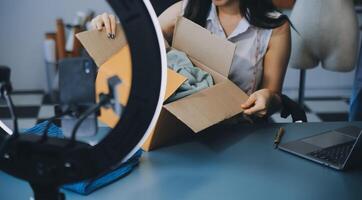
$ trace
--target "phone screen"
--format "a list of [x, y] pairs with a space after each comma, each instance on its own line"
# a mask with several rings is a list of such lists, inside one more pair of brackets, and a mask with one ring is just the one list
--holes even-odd
[[[68, 106], [74, 106], [78, 108], [81, 113], [85, 111], [95, 104], [95, 83], [97, 72], [97, 67], [93, 61], [89, 58], [85, 57], [83, 58], [71, 58], [62, 60], [59, 65], [59, 86], [60, 106], [63, 112], [65, 111]], [[96, 134], [98, 127], [97, 122], [97, 118], [98, 112], [91, 115], [84, 121], [80, 127], [77, 132], [77, 136], [91, 136]], [[61, 123], [64, 134], [66, 137], [70, 136], [73, 128], [78, 119], [75, 117], [70, 117], [68, 116], [61, 119]]]

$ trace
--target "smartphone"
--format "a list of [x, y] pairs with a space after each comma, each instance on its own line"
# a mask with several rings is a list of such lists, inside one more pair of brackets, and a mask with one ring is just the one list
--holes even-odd
[[[96, 103], [95, 90], [95, 82], [97, 74], [97, 67], [93, 61], [93, 60], [88, 57], [78, 57], [76, 58], [68, 58], [64, 59], [59, 62], [59, 98], [60, 108], [64, 113], [69, 106], [75, 107], [82, 113], [88, 109]], [[96, 112], [91, 115], [82, 123], [77, 132], [77, 137], [92, 136], [96, 134], [98, 130], [98, 126], [97, 117], [100, 112]], [[78, 119], [76, 116], [66, 116], [61, 119], [61, 126], [65, 136], [70, 137], [75, 124]]]

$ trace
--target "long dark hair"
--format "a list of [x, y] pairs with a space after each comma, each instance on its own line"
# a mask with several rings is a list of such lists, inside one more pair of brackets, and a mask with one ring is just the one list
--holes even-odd
[[[240, 4], [240, 12], [244, 14], [246, 19], [250, 24], [261, 28], [272, 29], [278, 27], [282, 25], [290, 19], [287, 16], [283, 14], [279, 18], [271, 17], [269, 14], [273, 12], [278, 11], [271, 0], [239, 0]], [[184, 13], [184, 17], [185, 17], [200, 25], [200, 26], [206, 27], [206, 20], [210, 10], [211, 6], [211, 0], [189, 0]]]

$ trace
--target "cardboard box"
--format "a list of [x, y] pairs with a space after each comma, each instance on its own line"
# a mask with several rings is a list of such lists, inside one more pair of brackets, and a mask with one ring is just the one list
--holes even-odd
[[[248, 96], [237, 86], [227, 79], [236, 46], [232, 43], [222, 38], [213, 35], [207, 30], [185, 18], [179, 18], [175, 26], [172, 48], [185, 52], [194, 65], [210, 73], [214, 79], [215, 85], [211, 87], [176, 101], [164, 105], [154, 130], [143, 146], [144, 150], [149, 151], [174, 142], [199, 132], [216, 124], [243, 112], [241, 105], [247, 100]], [[114, 45], [106, 38], [106, 33], [98, 33], [94, 31], [82, 33], [77, 35], [80, 40], [89, 53], [100, 67], [100, 71], [104, 68], [110, 69], [123, 64], [124, 56], [130, 56], [127, 44], [123, 44], [123, 46], [108, 48], [107, 45]], [[174, 93], [177, 89], [186, 79], [172, 70], [168, 70], [166, 95], [165, 100]], [[102, 111], [101, 120], [113, 128], [118, 119], [108, 113], [106, 117]], [[117, 31], [118, 35], [117, 40], [123, 41], [125, 36], [121, 37], [122, 31]], [[131, 73], [118, 73], [122, 79], [126, 76], [131, 76]], [[101, 88], [101, 75], [97, 79], [97, 88]], [[118, 63], [113, 65], [106, 65], [110, 62], [115, 62], [116, 59]], [[124, 51], [127, 47], [128, 54], [121, 54], [120, 52]], [[126, 82], [125, 87], [129, 86], [130, 82]], [[125, 88], [123, 92], [127, 92]], [[99, 42], [103, 44], [96, 44]]]
[[[108, 39], [104, 30], [102, 31], [87, 31], [77, 34], [76, 36], [80, 41], [99, 68], [96, 83], [96, 94], [104, 93], [108, 93], [108, 86], [107, 82], [108, 78], [116, 75], [122, 79], [122, 84], [118, 89], [121, 96], [119, 103], [123, 105], [127, 105], [132, 79], [132, 66], [130, 50], [124, 35], [124, 31], [122, 30], [121, 26], [117, 26], [116, 35], [116, 39], [112, 40]], [[186, 78], [169, 69], [167, 72], [168, 80], [172, 80], [167, 83], [165, 98], [165, 100], [173, 94], [177, 89], [186, 79]], [[110, 109], [106, 109], [102, 108], [99, 120], [111, 127], [115, 127], [119, 120], [119, 116]]]

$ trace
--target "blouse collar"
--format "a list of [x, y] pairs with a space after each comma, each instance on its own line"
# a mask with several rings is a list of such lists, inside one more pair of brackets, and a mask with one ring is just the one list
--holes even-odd
[[[247, 31], [251, 26], [249, 22], [247, 21], [245, 17], [243, 17], [240, 21], [237, 26], [234, 30], [227, 38], [229, 39], [237, 36]], [[225, 37], [226, 35], [222, 27], [218, 17], [217, 10], [216, 6], [215, 6], [212, 2], [211, 7], [209, 14], [207, 18], [207, 21], [211, 22], [213, 25], [218, 27], [220, 31], [224, 32]]]

